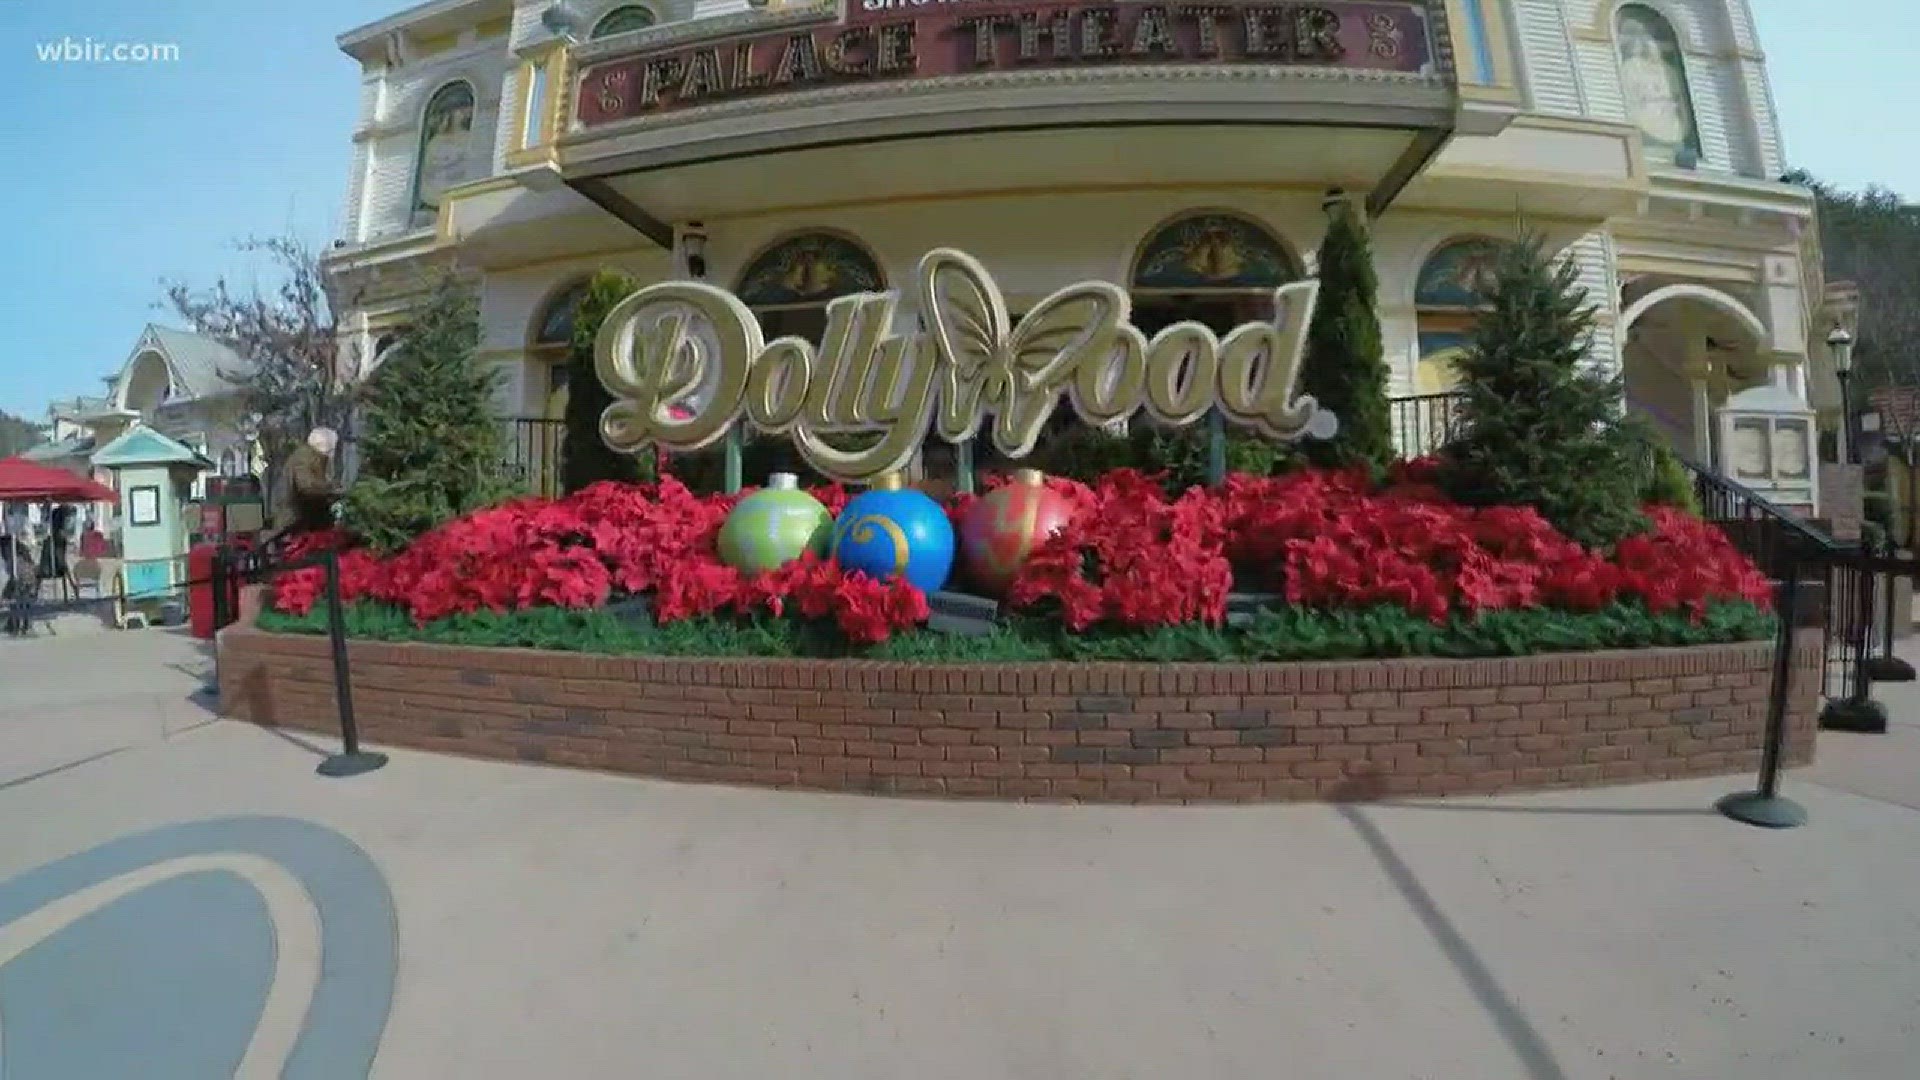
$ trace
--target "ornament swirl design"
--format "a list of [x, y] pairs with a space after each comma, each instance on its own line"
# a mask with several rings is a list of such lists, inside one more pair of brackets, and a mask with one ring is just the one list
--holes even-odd
[[877, 532], [885, 532], [892, 549], [893, 563], [890, 574], [903, 574], [909, 564], [910, 554], [907, 537], [898, 523], [883, 514], [869, 514], [841, 523], [840, 536], [859, 544], [868, 544], [875, 541]]

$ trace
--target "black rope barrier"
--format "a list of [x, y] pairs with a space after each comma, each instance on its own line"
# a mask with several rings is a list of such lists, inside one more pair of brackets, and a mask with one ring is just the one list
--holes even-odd
[[[237, 592], [240, 585], [262, 581], [275, 574], [316, 567], [324, 570], [324, 600], [342, 750], [322, 760], [315, 771], [327, 777], [351, 777], [378, 769], [389, 761], [386, 754], [361, 749], [354, 710], [344, 604], [340, 584], [339, 551], [328, 549], [294, 560], [287, 560], [274, 543], [242, 551], [223, 546], [215, 550], [208, 576], [174, 583], [165, 590], [169, 596], [204, 586], [210, 587], [215, 671], [210, 690], [218, 696], [218, 632], [238, 620]], [[124, 589], [114, 594], [39, 605], [33, 597], [13, 600], [9, 615], [43, 620], [54, 614], [155, 599], [155, 593], [128, 594]]]

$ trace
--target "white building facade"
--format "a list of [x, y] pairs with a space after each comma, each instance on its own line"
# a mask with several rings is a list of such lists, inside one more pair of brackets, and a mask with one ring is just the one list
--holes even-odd
[[[825, 300], [846, 292], [904, 286], [928, 248], [960, 246], [991, 268], [1015, 312], [1062, 285], [1095, 277], [1127, 284], [1142, 328], [1184, 317], [1220, 324], [1252, 318], [1274, 285], [1311, 272], [1330, 190], [1369, 215], [1394, 392], [1404, 398], [1446, 391], [1491, 240], [1535, 230], [1575, 260], [1600, 316], [1592, 358], [1624, 373], [1629, 402], [1685, 453], [1785, 505], [1812, 508], [1817, 484], [1807, 362], [1827, 331], [1811, 194], [1778, 180], [1787, 164], [1747, 0], [1330, 0], [1312, 4], [874, 0], [749, 4], [741, 0], [436, 0], [340, 37], [364, 73], [344, 231], [329, 266], [364, 301], [346, 316], [360, 355], [375, 355], [438, 268], [452, 265], [478, 278], [486, 358], [504, 370], [503, 415], [557, 417], [571, 304], [593, 270], [616, 266], [645, 281], [696, 275], [737, 290], [773, 332], [818, 334]], [[1428, 419], [1417, 402], [1396, 412], [1411, 444]]]

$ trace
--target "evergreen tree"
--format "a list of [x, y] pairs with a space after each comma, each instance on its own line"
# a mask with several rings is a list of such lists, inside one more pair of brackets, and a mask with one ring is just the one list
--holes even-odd
[[594, 369], [594, 340], [612, 307], [639, 289], [638, 281], [619, 270], [605, 269], [594, 274], [575, 313], [573, 335], [568, 359], [567, 394], [561, 455], [563, 489], [570, 493], [604, 480], [637, 482], [652, 475], [653, 455], [636, 456], [611, 450], [599, 432], [601, 416], [613, 400], [600, 381]]
[[343, 523], [377, 550], [392, 551], [448, 520], [495, 503], [515, 492], [506, 463], [506, 433], [495, 413], [494, 396], [500, 373], [479, 363], [476, 354], [480, 336], [477, 304], [471, 291], [450, 278], [442, 282], [412, 318], [408, 329], [366, 386], [359, 450], [360, 471], [344, 502]]
[[1306, 344], [1300, 387], [1339, 419], [1339, 433], [1330, 441], [1307, 441], [1301, 445], [1311, 459], [1321, 465], [1385, 467], [1395, 456], [1387, 394], [1388, 370], [1385, 363], [1377, 311], [1377, 283], [1367, 231], [1359, 211], [1343, 202], [1333, 212], [1319, 255], [1320, 289]]
[[1442, 451], [1441, 482], [1458, 501], [1473, 505], [1527, 505], [1535, 508], [1566, 535], [1597, 549], [1646, 527], [1638, 502], [1646, 478], [1645, 447], [1621, 416], [1622, 382], [1618, 374], [1586, 364], [1595, 316], [1571, 260], [1555, 260], [1536, 236], [1505, 245], [1468, 347], [1455, 364], [1462, 378], [1461, 434]]

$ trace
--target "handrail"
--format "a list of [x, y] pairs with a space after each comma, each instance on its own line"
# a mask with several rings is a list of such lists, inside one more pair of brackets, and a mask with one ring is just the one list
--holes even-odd
[[1675, 455], [1692, 476], [1696, 485], [1716, 490], [1731, 501], [1747, 504], [1758, 511], [1761, 518], [1778, 522], [1789, 532], [1814, 545], [1822, 552], [1835, 554], [1853, 551], [1856, 546], [1845, 544], [1807, 524], [1804, 520], [1750, 488], [1683, 455]]
[[[1856, 547], [1828, 536], [1756, 491], [1676, 451], [1675, 455], [1690, 475], [1704, 517], [1721, 521], [1750, 521], [1767, 523], [1806, 548], [1809, 555], [1825, 555], [1851, 551]], [[1453, 435], [1456, 404], [1462, 395], [1454, 391], [1391, 398], [1389, 404], [1396, 426], [1410, 428], [1397, 440], [1404, 455], [1418, 456], [1434, 452]], [[1751, 559], [1771, 569], [1779, 563], [1772, 545], [1743, 536], [1735, 539]], [[1650, 454], [1658, 444], [1649, 440], [1645, 445]]]

